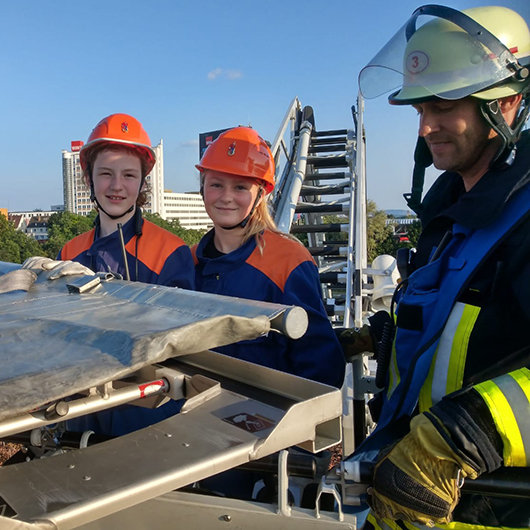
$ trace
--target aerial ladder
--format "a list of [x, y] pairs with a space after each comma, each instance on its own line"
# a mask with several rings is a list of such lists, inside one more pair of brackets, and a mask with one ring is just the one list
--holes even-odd
[[[356, 106], [352, 107], [353, 128], [318, 131], [312, 107], [303, 107], [297, 97], [292, 101], [272, 145], [277, 169], [277, 182], [272, 201], [272, 208], [279, 230], [290, 233], [305, 241], [318, 266], [323, 298], [329, 318], [336, 329], [361, 327], [372, 309], [374, 286], [380, 278], [388, 279], [388, 289], [377, 292], [389, 298], [393, 290], [392, 281], [396, 274], [395, 260], [389, 259], [383, 269], [373, 269], [367, 264], [366, 183], [366, 142], [363, 120], [364, 101], [360, 94]], [[345, 454], [350, 454], [370, 429], [370, 418], [366, 410], [365, 396], [376, 392], [372, 365], [368, 361], [368, 355], [349, 360], [344, 388], [344, 417], [343, 447]]]

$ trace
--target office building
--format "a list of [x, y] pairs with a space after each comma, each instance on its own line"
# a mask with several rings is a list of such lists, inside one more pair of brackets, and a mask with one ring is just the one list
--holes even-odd
[[169, 221], [177, 219], [182, 227], [188, 229], [207, 230], [213, 227], [213, 223], [206, 212], [202, 198], [199, 192], [175, 193], [167, 189], [164, 194], [164, 218]]

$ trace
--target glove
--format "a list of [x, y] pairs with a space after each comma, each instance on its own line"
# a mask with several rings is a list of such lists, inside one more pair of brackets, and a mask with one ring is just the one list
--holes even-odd
[[375, 342], [372, 336], [369, 324], [365, 324], [360, 329], [354, 328], [347, 329], [341, 332], [339, 336], [339, 340], [346, 358], [350, 358], [364, 352], [368, 352], [375, 353]]
[[48, 280], [55, 280], [65, 276], [76, 275], [84, 275], [95, 276], [94, 272], [88, 268], [77, 262], [69, 261], [54, 260], [45, 257], [36, 256], [27, 259], [22, 265], [22, 269], [31, 269], [38, 274], [42, 271], [50, 271], [46, 276]]
[[379, 518], [421, 523], [432, 527], [436, 524], [448, 524], [452, 519], [452, 513], [459, 500], [461, 486], [465, 477], [476, 478], [481, 470], [466, 454], [462, 453], [452, 441], [448, 432], [433, 413], [427, 412], [412, 418], [410, 432], [389, 450], [376, 466], [374, 476], [370, 503], [375, 514]]

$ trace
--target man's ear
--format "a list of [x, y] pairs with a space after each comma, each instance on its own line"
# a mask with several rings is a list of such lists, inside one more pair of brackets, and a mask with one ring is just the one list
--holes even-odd
[[521, 104], [522, 98], [522, 94], [515, 94], [517, 95], [508, 96], [501, 98], [498, 100], [502, 113], [504, 114], [513, 110], [517, 110]]
[[521, 105], [522, 97], [521, 93], [516, 95], [509, 96], [499, 99], [498, 102], [499, 106], [505, 120], [511, 127], [514, 122]]

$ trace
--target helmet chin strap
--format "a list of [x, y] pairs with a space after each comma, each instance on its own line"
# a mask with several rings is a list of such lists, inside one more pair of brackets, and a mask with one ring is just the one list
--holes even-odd
[[247, 216], [239, 223], [235, 225], [227, 227], [225, 226], [221, 226], [219, 227], [225, 230], [232, 230], [238, 228], [245, 228], [247, 225], [254, 212], [263, 193], [263, 189], [261, 186], [258, 192], [258, 193], [251, 210]]
[[430, 166], [433, 162], [432, 155], [428, 147], [424, 137], [418, 136], [418, 138], [414, 154], [414, 163], [412, 185], [411, 192], [403, 195], [407, 203], [408, 207], [418, 215], [420, 214], [422, 203], [422, 196], [424, 184], [426, 168]]
[[490, 163], [490, 167], [500, 168], [508, 165], [512, 165], [516, 154], [516, 147], [515, 145], [519, 138], [521, 131], [529, 117], [530, 108], [529, 101], [530, 97], [528, 94], [523, 98], [522, 105], [522, 109], [515, 119], [513, 128], [506, 122], [502, 113], [498, 100], [489, 101], [485, 101], [480, 104], [481, 113], [491, 128], [497, 132], [502, 143], [496, 154]]

